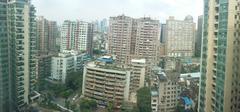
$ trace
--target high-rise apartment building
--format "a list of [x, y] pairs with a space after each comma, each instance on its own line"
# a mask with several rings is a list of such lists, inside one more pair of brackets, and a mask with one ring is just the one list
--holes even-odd
[[202, 28], [203, 20], [203, 15], [199, 16], [198, 15], [198, 19], [197, 32], [195, 44], [195, 55], [198, 57], [200, 57], [201, 53], [202, 37], [202, 30], [203, 26]]
[[61, 31], [58, 30], [58, 26], [56, 21], [48, 21], [48, 28], [49, 32], [48, 30], [49, 34], [48, 33], [49, 37], [49, 46], [48, 46], [50, 51], [57, 52], [55, 51], [59, 51], [58, 50], [56, 42], [56, 39], [61, 37], [58, 36], [60, 36], [59, 33]]
[[161, 24], [161, 30], [160, 41], [161, 43], [165, 43], [166, 41], [166, 32], [167, 34], [166, 28], [166, 24]]
[[67, 50], [83, 51], [88, 53], [88, 54], [92, 55], [93, 45], [92, 46], [93, 40], [93, 24], [91, 23], [86, 22], [82, 21], [73, 21], [65, 20], [63, 24], [61, 30], [61, 40], [60, 51]]
[[193, 21], [193, 17], [191, 16], [186, 16], [185, 20], [175, 20], [174, 17], [170, 17], [167, 21], [166, 26], [167, 34], [166, 45], [167, 43], [166, 50], [168, 56], [177, 57], [190, 57], [194, 55], [195, 43], [195, 24]]
[[239, 52], [240, 47], [239, 43], [239, 25], [240, 19], [239, 13], [240, 9], [239, 4], [239, 0], [204, 0], [203, 35], [202, 55], [201, 72], [200, 90], [198, 112], [240, 112], [240, 90], [240, 86], [239, 79], [240, 81], [239, 57], [240, 53]]
[[1, 9], [0, 17], [0, 38], [1, 36], [0, 43], [1, 47], [0, 48], [0, 104], [0, 112], [10, 112], [20, 110], [25, 105], [30, 103], [32, 99], [32, 95], [34, 95], [36, 78], [35, 73], [36, 68], [35, 66], [36, 62], [35, 58], [36, 50], [36, 29], [35, 12], [35, 8], [31, 4], [29, 0], [0, 0], [0, 11]]
[[56, 41], [56, 37], [57, 39], [59, 35], [58, 34], [58, 27], [56, 21], [50, 21], [46, 19], [42, 16], [38, 16], [40, 17], [37, 17], [37, 44], [36, 42], [37, 46], [37, 51], [38, 49], [39, 53], [45, 53], [57, 51]]
[[109, 26], [108, 43], [108, 47], [109, 53], [116, 55], [117, 59], [118, 62], [123, 63], [128, 63], [128, 61], [130, 62], [129, 56], [134, 54], [134, 49], [132, 49], [132, 44], [136, 44], [131, 42], [133, 41], [131, 40], [135, 41], [133, 34], [135, 33], [133, 30], [133, 21], [135, 21], [131, 18], [123, 15], [122, 16], [112, 17], [110, 17]]
[[118, 62], [126, 64], [130, 64], [132, 58], [136, 57], [141, 58], [145, 58], [147, 64], [153, 64], [156, 62], [157, 56], [158, 45], [160, 41], [160, 24], [158, 20], [153, 20], [150, 18], [146, 18], [146, 17], [138, 19], [133, 19], [133, 18], [122, 15], [115, 17], [110, 17], [109, 28], [108, 43], [109, 53], [114, 54], [116, 55], [117, 59]]
[[7, 0], [1, 0], [0, 3], [0, 30], [1, 28], [0, 33], [0, 112], [9, 112], [11, 102], [10, 97], [10, 93], [11, 87], [10, 80], [9, 65], [10, 67], [9, 60], [9, 56], [8, 49], [9, 51], [8, 44], [8, 27], [7, 22], [8, 24], [7, 17], [7, 12], [8, 8]]
[[49, 40], [48, 37], [49, 39], [48, 34], [48, 29], [47, 20], [42, 16], [41, 16], [37, 18], [37, 34], [38, 38], [37, 39], [37, 44], [36, 42], [37, 46], [37, 49], [41, 52], [48, 52], [48, 47], [49, 43], [48, 45]]
[[93, 30], [94, 29], [93, 31], [96, 33], [97, 31], [97, 33], [101, 33], [106, 34], [108, 29], [108, 26], [107, 19], [105, 18], [100, 21], [97, 20], [93, 22], [94, 26]]
[[147, 59], [146, 60], [147, 65], [153, 65], [153, 66], [157, 64], [158, 63], [157, 59], [159, 50], [160, 40], [160, 24], [159, 20], [152, 20], [154, 19], [144, 17], [144, 18], [137, 19], [137, 25], [135, 41], [135, 54], [133, 54], [139, 57]]

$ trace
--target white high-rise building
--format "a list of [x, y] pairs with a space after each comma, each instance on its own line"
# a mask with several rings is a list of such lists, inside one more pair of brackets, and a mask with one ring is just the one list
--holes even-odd
[[92, 50], [93, 46], [92, 47], [93, 35], [93, 24], [91, 23], [86, 22], [82, 21], [73, 21], [66, 20], [63, 24], [61, 30], [61, 40], [60, 51], [62, 52], [64, 50], [69, 50], [82, 51], [86, 52], [91, 55], [92, 54]]

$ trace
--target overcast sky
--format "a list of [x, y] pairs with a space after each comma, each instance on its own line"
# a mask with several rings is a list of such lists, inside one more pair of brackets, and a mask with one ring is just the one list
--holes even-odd
[[60, 23], [67, 19], [70, 20], [76, 20], [78, 19], [88, 21], [99, 20], [104, 18], [108, 18], [111, 16], [116, 16], [122, 14], [124, 14], [128, 16], [137, 18], [138, 17], [149, 16], [155, 19], [159, 19], [161, 23], [165, 23], [165, 20], [170, 16], [175, 16], [176, 19], [184, 19], [186, 15], [191, 15], [194, 17], [194, 21], [197, 21], [197, 17], [202, 14], [203, 10], [203, 0], [32, 0], [32, 2], [36, 8], [37, 12], [37, 16], [43, 16], [48, 19], [57, 21]]

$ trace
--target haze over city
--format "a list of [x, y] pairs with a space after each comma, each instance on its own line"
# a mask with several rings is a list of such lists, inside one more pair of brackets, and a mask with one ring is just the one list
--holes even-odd
[[240, 112], [240, 0], [0, 0], [0, 112]]
[[136, 18], [145, 16], [149, 16], [155, 19], [160, 19], [160, 22], [164, 22], [170, 15], [175, 17], [175, 18], [180, 20], [184, 19], [186, 15], [191, 15], [194, 17], [194, 21], [197, 21], [197, 17], [203, 13], [203, 0], [34, 0], [32, 1], [35, 6], [37, 10], [37, 15], [42, 15], [51, 20], [55, 20], [61, 23], [66, 19], [73, 20], [80, 19], [88, 21], [91, 21], [99, 19], [108, 18], [111, 16], [115, 16], [120, 14], [124, 14], [128, 16], [134, 17]]

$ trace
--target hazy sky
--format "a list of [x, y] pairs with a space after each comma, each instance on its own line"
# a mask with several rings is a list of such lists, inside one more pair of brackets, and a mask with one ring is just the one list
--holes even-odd
[[37, 16], [41, 15], [50, 20], [54, 20], [62, 23], [65, 19], [74, 20], [80, 19], [87, 21], [92, 21], [98, 19], [108, 18], [111, 16], [116, 16], [122, 14], [133, 17], [138, 17], [149, 16], [155, 19], [159, 19], [161, 23], [165, 23], [165, 20], [170, 16], [174, 16], [178, 19], [184, 19], [186, 15], [191, 15], [194, 17], [194, 21], [197, 21], [197, 17], [202, 14], [203, 10], [203, 0], [32, 0], [32, 2], [36, 8], [37, 12]]

